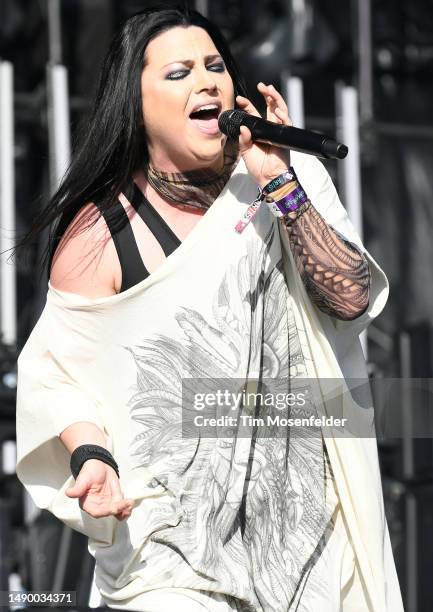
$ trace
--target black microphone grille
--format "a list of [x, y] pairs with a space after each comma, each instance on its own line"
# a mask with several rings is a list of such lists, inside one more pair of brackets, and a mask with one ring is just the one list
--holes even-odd
[[233, 139], [238, 139], [240, 132], [240, 127], [244, 118], [248, 114], [244, 111], [237, 109], [228, 110], [221, 113], [218, 120], [218, 124], [220, 131]]

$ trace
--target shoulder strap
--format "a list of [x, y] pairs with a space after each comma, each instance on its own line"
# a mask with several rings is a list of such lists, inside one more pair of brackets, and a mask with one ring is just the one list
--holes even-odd
[[122, 282], [120, 292], [124, 291], [143, 280], [150, 274], [144, 264], [135, 240], [128, 216], [122, 204], [117, 200], [115, 204], [110, 210], [101, 211], [104, 217], [113, 239], [116, 248], [120, 263], [122, 272]]
[[170, 255], [181, 243], [181, 241], [170, 228], [166, 222], [151, 204], [134, 182], [127, 196], [133, 206], [160, 244], [166, 256]]

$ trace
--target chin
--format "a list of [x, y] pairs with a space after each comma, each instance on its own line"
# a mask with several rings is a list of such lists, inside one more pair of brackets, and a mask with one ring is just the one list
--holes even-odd
[[224, 147], [225, 143], [215, 139], [213, 142], [208, 142], [205, 146], [199, 147], [194, 147], [191, 151], [193, 156], [196, 160], [201, 162], [210, 164], [218, 162], [221, 157]]
[[186, 138], [184, 139], [185, 151], [188, 151], [195, 156], [211, 159], [220, 154], [222, 149], [224, 148], [227, 137], [219, 131], [215, 134], [211, 134], [201, 133], [194, 128], [190, 128], [185, 134]]

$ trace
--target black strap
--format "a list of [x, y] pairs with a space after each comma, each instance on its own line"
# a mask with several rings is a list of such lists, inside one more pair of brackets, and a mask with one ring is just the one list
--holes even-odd
[[151, 204], [134, 182], [133, 182], [131, 198], [128, 198], [133, 206], [160, 244], [166, 256], [170, 255], [174, 250], [180, 246], [181, 241], [171, 229], [166, 222]]
[[149, 273], [142, 260], [131, 226], [128, 216], [122, 204], [117, 200], [113, 207], [108, 210], [103, 211], [101, 210], [112, 236], [120, 262], [122, 274], [122, 280], [120, 292], [124, 291], [148, 277]]
[[[109, 210], [101, 211], [110, 230], [118, 255], [122, 272], [121, 292], [139, 283], [150, 275], [142, 260], [128, 216], [121, 202], [117, 201]], [[166, 256], [170, 255], [181, 244], [181, 240], [176, 236], [166, 222], [151, 204], [133, 180], [129, 182], [123, 193], [158, 241]]]

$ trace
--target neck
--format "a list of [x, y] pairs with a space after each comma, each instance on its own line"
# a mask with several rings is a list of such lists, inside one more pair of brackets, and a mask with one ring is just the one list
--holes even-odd
[[152, 168], [159, 172], [172, 174], [193, 172], [197, 171], [212, 172], [219, 174], [224, 170], [224, 149], [222, 149], [215, 160], [208, 162], [175, 162], [166, 158], [162, 160], [160, 156], [155, 155], [149, 150], [149, 163]]
[[221, 191], [228, 180], [239, 157], [238, 143], [229, 143], [222, 152], [223, 156], [222, 163], [218, 171], [209, 165], [182, 171], [171, 172], [153, 167], [154, 158], [150, 157], [150, 162], [145, 169], [146, 180], [162, 197], [170, 201], [203, 209], [209, 207]]

